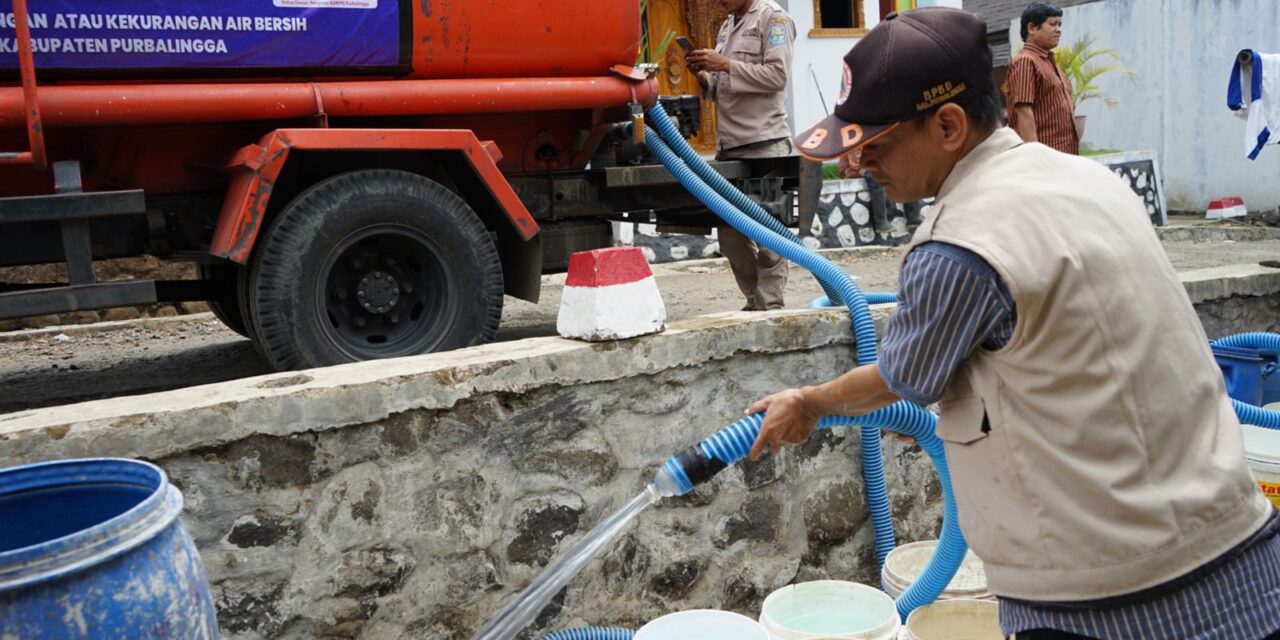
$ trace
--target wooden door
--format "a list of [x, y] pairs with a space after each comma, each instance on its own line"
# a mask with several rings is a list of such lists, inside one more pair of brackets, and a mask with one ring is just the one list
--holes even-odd
[[[696, 77], [685, 66], [683, 50], [673, 41], [674, 35], [685, 35], [698, 48], [714, 48], [717, 32], [726, 15], [715, 0], [647, 0], [647, 23], [649, 47], [649, 59], [659, 65], [658, 82], [661, 95], [700, 95], [700, 90]], [[689, 142], [701, 153], [714, 153], [716, 137], [716, 117], [713, 103], [704, 100], [700, 103], [702, 116], [699, 135]]]

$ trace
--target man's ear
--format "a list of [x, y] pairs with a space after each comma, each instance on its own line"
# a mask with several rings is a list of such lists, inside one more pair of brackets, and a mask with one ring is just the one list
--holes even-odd
[[935, 115], [937, 124], [941, 134], [940, 144], [945, 151], [957, 151], [964, 146], [969, 130], [969, 121], [964, 109], [955, 103], [948, 103], [940, 107]]

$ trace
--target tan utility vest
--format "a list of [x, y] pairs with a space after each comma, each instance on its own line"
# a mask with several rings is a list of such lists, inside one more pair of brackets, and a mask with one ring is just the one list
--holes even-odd
[[979, 350], [964, 363], [940, 401], [939, 436], [944, 440], [965, 538], [985, 564], [991, 592], [1002, 596], [1045, 601], [1085, 600], [1127, 594], [1171, 580], [1218, 556], [1260, 528], [1272, 509], [1251, 479], [1245, 464], [1240, 428], [1196, 314], [1149, 221], [1145, 207], [1121, 180], [1093, 160], [1058, 153], [1040, 144], [1024, 144], [1011, 129], [1000, 129], [956, 164], [908, 248], [933, 240], [959, 245], [981, 255], [1003, 278], [1016, 303], [1017, 322], [1009, 343], [998, 351]]

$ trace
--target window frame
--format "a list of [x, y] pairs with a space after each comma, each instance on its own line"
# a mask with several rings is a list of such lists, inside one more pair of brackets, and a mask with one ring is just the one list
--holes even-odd
[[864, 0], [846, 0], [853, 4], [854, 21], [857, 26], [850, 28], [828, 28], [822, 26], [821, 7], [822, 0], [813, 0], [814, 27], [807, 33], [809, 38], [842, 38], [862, 36], [867, 33]]

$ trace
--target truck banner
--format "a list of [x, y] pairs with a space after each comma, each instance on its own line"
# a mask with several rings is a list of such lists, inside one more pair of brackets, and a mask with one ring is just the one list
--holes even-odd
[[[28, 13], [36, 70], [157, 69], [240, 69], [392, 68], [408, 63], [403, 58], [409, 25], [401, 13], [400, 0], [28, 0]], [[17, 45], [14, 13], [0, 11], [0, 69], [17, 69]]]

